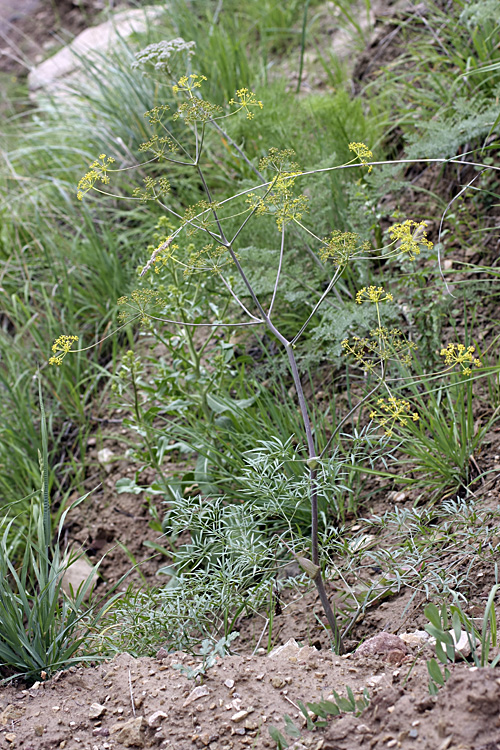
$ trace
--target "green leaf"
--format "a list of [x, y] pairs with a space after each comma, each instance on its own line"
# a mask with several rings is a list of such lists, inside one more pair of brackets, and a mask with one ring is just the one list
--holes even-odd
[[427, 618], [437, 630], [442, 630], [442, 625], [441, 618], [439, 610], [435, 604], [430, 603], [424, 608], [424, 613]]
[[273, 726], [269, 726], [268, 729], [270, 735], [272, 739], [276, 742], [278, 750], [283, 750], [289, 747], [289, 744], [285, 738], [277, 728]]
[[327, 718], [329, 714], [321, 703], [309, 703], [308, 701], [307, 705], [310, 710], [317, 716], [323, 718]]
[[340, 714], [340, 710], [338, 706], [334, 702], [326, 700], [324, 700], [319, 703], [323, 711], [330, 715], [336, 716]]
[[436, 654], [438, 658], [441, 662], [443, 664], [447, 664], [448, 662], [448, 655], [444, 650], [441, 643], [438, 641], [436, 641], [435, 648]]
[[460, 616], [458, 611], [454, 611], [452, 615], [452, 626], [456, 642], [458, 643], [461, 635], [462, 629], [462, 622], [461, 624]]
[[304, 704], [301, 700], [297, 700], [297, 704], [302, 712], [306, 720], [307, 725], [307, 729], [310, 731], [314, 729], [314, 724], [309, 714], [308, 710]]
[[117, 480], [115, 484], [115, 488], [118, 493], [128, 493], [138, 495], [144, 492], [146, 488], [141, 487], [136, 484], [135, 480], [128, 478], [122, 478]]
[[301, 732], [296, 726], [291, 718], [288, 714], [284, 715], [285, 726], [285, 730], [288, 735], [293, 739], [297, 739], [301, 736]]
[[440, 668], [438, 664], [434, 658], [427, 661], [427, 667], [428, 673], [432, 681], [436, 684], [443, 686], [445, 683], [445, 681]]

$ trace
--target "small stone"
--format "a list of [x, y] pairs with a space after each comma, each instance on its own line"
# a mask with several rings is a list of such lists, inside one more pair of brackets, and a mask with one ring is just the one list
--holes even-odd
[[157, 651], [156, 655], [156, 659], [161, 660], [168, 657], [168, 651], [163, 647], [162, 647]]
[[[459, 639], [457, 641], [454, 631], [450, 630], [449, 632], [452, 637], [455, 644], [455, 650], [459, 652], [463, 656], [466, 658], [470, 656], [471, 650], [471, 646], [468, 635], [466, 631], [461, 631]], [[479, 640], [475, 637], [475, 642], [476, 646], [479, 645]], [[474, 636], [469, 637], [472, 639]]]
[[391, 664], [400, 665], [404, 659], [406, 655], [406, 653], [399, 649], [392, 649], [386, 653], [384, 659], [387, 663]]
[[274, 677], [272, 678], [271, 679], [271, 683], [274, 688], [279, 689], [285, 686], [287, 682], [280, 677]]
[[5, 739], [10, 743], [14, 743], [16, 739], [16, 734], [14, 733], [9, 733], [5, 734]]
[[116, 724], [111, 727], [110, 734], [116, 734], [116, 740], [126, 747], [144, 747], [144, 739], [141, 733], [144, 722], [143, 715], [130, 720], [124, 724]]
[[97, 452], [97, 459], [100, 464], [105, 468], [106, 472], [110, 472], [112, 468], [110, 464], [115, 459], [115, 455], [111, 449], [107, 448], [103, 448]]
[[110, 733], [109, 729], [104, 727], [94, 728], [92, 734], [95, 736], [108, 737]]
[[98, 579], [97, 573], [94, 567], [85, 555], [80, 554], [73, 562], [65, 567], [62, 577], [62, 588], [69, 596], [72, 590], [75, 594], [90, 578], [91, 582], [85, 598], [89, 597]]
[[363, 642], [357, 649], [355, 653], [357, 655], [367, 655], [386, 654], [392, 651], [400, 651], [405, 656], [408, 652], [408, 648], [402, 639], [395, 635], [387, 632], [381, 632]]
[[255, 710], [254, 709], [251, 705], [249, 708], [245, 710], [241, 710], [234, 714], [231, 718], [232, 721], [236, 723], [240, 722], [244, 719], [251, 713]]
[[149, 716], [147, 720], [150, 727], [155, 728], [159, 726], [164, 718], [168, 718], [168, 715], [164, 712], [160, 710], [157, 710]]
[[25, 711], [25, 707], [15, 706], [9, 703], [0, 715], [0, 725], [5, 726], [12, 720], [20, 719], [24, 715]]
[[89, 709], [89, 719], [96, 719], [104, 715], [106, 711], [106, 706], [96, 703], [92, 703]]
[[41, 737], [43, 734], [45, 730], [45, 727], [42, 725], [38, 725], [34, 727], [34, 729], [35, 735]]
[[291, 638], [286, 643], [275, 648], [268, 654], [268, 658], [272, 659], [278, 656], [286, 657], [290, 660], [302, 661], [306, 661], [313, 657], [317, 657], [318, 653], [317, 649], [313, 647], [307, 646], [300, 647], [295, 639]]
[[356, 728], [356, 732], [360, 733], [361, 734], [365, 734], [370, 733], [370, 730], [368, 726], [364, 724], [359, 724]]
[[187, 706], [193, 702], [205, 696], [209, 695], [209, 691], [206, 685], [201, 685], [194, 688], [183, 703], [183, 707]]
[[227, 679], [224, 681], [224, 685], [228, 688], [232, 688], [233, 687], [235, 683], [233, 679]]
[[418, 733], [417, 729], [413, 728], [409, 731], [408, 735], [410, 738], [415, 739], [418, 737]]

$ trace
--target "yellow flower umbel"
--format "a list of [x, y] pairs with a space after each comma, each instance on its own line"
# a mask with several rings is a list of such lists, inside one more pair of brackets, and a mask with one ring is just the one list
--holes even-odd
[[90, 171], [86, 173], [84, 177], [79, 181], [78, 186], [77, 199], [82, 200], [84, 194], [90, 191], [94, 186], [97, 181], [99, 181], [104, 184], [109, 184], [109, 178], [106, 172], [110, 171], [110, 165], [114, 163], [115, 159], [112, 157], [108, 157], [104, 154], [100, 154], [97, 160], [90, 165]]
[[356, 303], [361, 304], [366, 301], [372, 302], [377, 304], [381, 302], [389, 301], [393, 301], [393, 296], [391, 293], [387, 292], [381, 287], [370, 286], [368, 287], [364, 287], [357, 292], [356, 297]]
[[373, 167], [367, 163], [367, 159], [373, 159], [373, 153], [365, 144], [353, 142], [349, 144], [349, 150], [355, 154], [359, 158], [362, 165], [364, 166], [368, 166], [368, 170], [369, 174], [372, 171]]
[[359, 235], [351, 232], [342, 232], [339, 230], [333, 230], [330, 237], [323, 238], [324, 245], [319, 250], [319, 257], [323, 263], [330, 259], [338, 267], [347, 264], [351, 258], [360, 252], [367, 252], [371, 249], [369, 242], [361, 242]]
[[420, 245], [432, 250], [433, 244], [428, 238], [425, 230], [427, 226], [426, 222], [424, 221], [418, 223], [412, 220], [407, 220], [402, 223], [396, 224], [389, 229], [389, 233], [391, 240], [400, 242], [399, 249], [400, 252], [407, 253], [410, 260], [414, 260], [416, 256], [420, 254]]
[[385, 434], [391, 437], [395, 423], [405, 426], [409, 420], [414, 421], [419, 421], [419, 415], [415, 412], [411, 413], [411, 407], [409, 402], [403, 399], [399, 399], [392, 396], [386, 399], [380, 398], [377, 401], [377, 410], [373, 410], [370, 414], [370, 418], [376, 421], [381, 426], [385, 428]]
[[259, 167], [261, 171], [268, 169], [277, 173], [271, 182], [270, 187], [264, 199], [257, 196], [253, 193], [248, 193], [247, 202], [256, 213], [256, 215], [269, 214], [274, 216], [279, 230], [282, 231], [283, 225], [293, 221], [300, 222], [304, 213], [308, 210], [309, 198], [303, 194], [295, 195], [293, 189], [296, 179], [301, 173], [299, 165], [292, 160], [295, 153], [292, 149], [281, 150], [273, 147], [268, 150], [268, 155], [260, 160]]
[[246, 117], [250, 120], [254, 118], [254, 113], [250, 111], [249, 107], [258, 107], [263, 108], [263, 104], [262, 101], [256, 99], [255, 94], [245, 87], [236, 91], [235, 97], [229, 101], [229, 104], [237, 107], [233, 114], [241, 110], [246, 111]]
[[463, 375], [472, 375], [472, 366], [481, 367], [482, 365], [481, 361], [473, 356], [475, 351], [473, 346], [466, 347], [462, 344], [449, 343], [447, 347], [441, 350], [440, 355], [444, 357], [446, 365], [451, 367], [458, 365], [461, 369]]
[[415, 343], [407, 340], [400, 329], [395, 328], [391, 329], [381, 327], [370, 331], [370, 337], [363, 337], [353, 336], [352, 339], [346, 338], [341, 342], [344, 354], [352, 356], [360, 366], [367, 371], [372, 371], [378, 363], [387, 362], [391, 360], [407, 366], [411, 365], [414, 351], [418, 348]]
[[49, 360], [49, 364], [60, 366], [66, 354], [69, 353], [74, 342], [78, 341], [78, 336], [70, 335], [71, 336], [62, 335], [57, 338], [52, 347], [52, 351], [55, 356], [52, 356]]
[[206, 76], [195, 74], [191, 74], [188, 76], [182, 76], [178, 81], [176, 85], [172, 86], [172, 90], [174, 94], [181, 92], [186, 92], [190, 94], [197, 88], [201, 88], [202, 82], [207, 80]]

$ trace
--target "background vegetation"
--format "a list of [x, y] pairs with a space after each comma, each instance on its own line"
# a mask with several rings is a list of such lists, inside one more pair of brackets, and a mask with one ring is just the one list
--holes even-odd
[[[86, 445], [112, 407], [125, 409], [137, 478], [119, 480], [116, 492], [136, 492], [145, 502], [160, 495], [167, 503], [158, 522], [170, 545], [169, 584], [126, 593], [105, 616], [108, 624], [100, 633], [93, 620], [92, 653], [123, 648], [147, 654], [166, 636], [173, 649], [191, 647], [207, 637], [229, 636], [239, 615], [268, 608], [277, 568], [289, 560], [288, 542], [296, 553], [308, 543], [310, 512], [304, 486], [304, 442], [294, 387], [272, 337], [259, 330], [224, 329], [199, 335], [179, 326], [123, 324], [117, 300], [139, 287], [137, 272], [158, 240], [171, 230], [159, 205], [88, 196], [84, 202], [76, 201], [77, 181], [100, 152], [113, 157], [121, 170], [137, 164], [139, 145], [150, 136], [143, 112], [173, 99], [169, 85], [133, 66], [136, 50], [159, 40], [180, 37], [197, 42], [193, 70], [207, 77], [205, 98], [222, 106], [243, 86], [254, 91], [264, 108], [254, 120], [228, 120], [228, 136], [246, 153], [248, 163], [218, 131], [208, 133], [203, 167], [218, 202], [256, 183], [254, 169], [270, 147], [293, 149], [303, 170], [327, 168], [350, 161], [349, 142], [365, 142], [379, 161], [394, 161], [372, 171], [342, 170], [304, 178], [300, 186], [310, 200], [313, 231], [321, 239], [333, 231], [354, 232], [370, 246], [370, 257], [353, 260], [295, 348], [303, 384], [312, 405], [314, 433], [321, 449], [336, 435], [321, 471], [320, 534], [326, 575], [334, 562], [355, 576], [361, 564], [358, 550], [343, 543], [343, 524], [366, 511], [381, 480], [384, 490], [411, 492], [414, 508], [404, 522], [398, 514], [381, 517], [376, 533], [417, 524], [422, 541], [411, 535], [412, 571], [403, 570], [401, 553], [391, 548], [375, 564], [437, 601], [461, 590], [465, 582], [442, 574], [438, 559], [422, 573], [427, 527], [462, 510], [462, 531], [469, 544], [476, 491], [490, 476], [475, 460], [498, 418], [500, 401], [498, 349], [494, 332], [498, 315], [498, 98], [500, 94], [499, 2], [428, 2], [426, 13], [404, 12], [374, 30], [371, 1], [327, 4], [358, 56], [356, 67], [333, 54], [323, 27], [327, 6], [318, 1], [249, 3], [171, 0], [172, 11], [140, 38], [123, 41], [110, 57], [83, 61], [85, 72], [70, 96], [29, 101], [18, 94], [6, 108], [2, 131], [0, 242], [0, 497], [4, 516], [2, 560], [26, 561], [27, 533], [40, 492], [40, 408], [36, 372], [40, 376], [47, 414], [48, 452], [45, 480], [56, 522], [74, 491], [82, 495], [89, 472]], [[370, 376], [342, 354], [343, 339], [368, 336], [377, 321], [367, 307], [354, 304], [358, 289], [371, 285], [389, 288], [395, 301], [383, 324], [398, 327], [418, 346], [416, 381], [401, 367], [393, 373], [392, 393], [411, 402], [421, 419], [397, 426], [387, 435], [372, 418], [375, 399], [352, 411], [372, 390]], [[285, 332], [297, 331], [331, 278], [313, 243], [291, 234], [288, 263], [275, 304], [276, 325]], [[187, 276], [168, 263], [154, 279], [154, 288], [169, 295], [165, 316], [196, 323], [212, 319], [229, 322], [229, 299], [218, 291], [213, 277]], [[276, 243], [268, 216], [240, 235], [252, 285], [264, 299], [272, 297]], [[426, 223], [433, 247], [423, 247], [416, 261], [383, 258], [391, 224], [409, 218]], [[179, 214], [203, 197], [196, 174], [174, 167], [169, 206]], [[444, 363], [439, 351], [451, 343], [473, 346], [482, 366], [465, 378], [459, 369], [436, 378]], [[51, 344], [61, 333], [78, 334], [85, 350], [66, 357], [60, 367], [47, 366]], [[121, 172], [112, 190], [128, 198], [146, 176], [159, 176], [156, 165]], [[346, 602], [345, 635], [375, 593], [368, 590]], [[165, 472], [165, 454], [189, 456], [189, 468], [174, 477]], [[374, 54], [361, 54], [372, 33], [377, 41]], [[489, 557], [494, 551], [488, 537], [478, 554]], [[25, 576], [14, 582], [33, 589], [38, 583]], [[5, 664], [22, 672], [24, 664], [4, 659]], [[114, 623], [126, 624], [116, 636]], [[155, 480], [142, 481], [148, 470]]]

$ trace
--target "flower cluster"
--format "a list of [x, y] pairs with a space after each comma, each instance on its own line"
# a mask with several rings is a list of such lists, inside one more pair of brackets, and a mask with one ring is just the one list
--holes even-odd
[[133, 196], [140, 199], [141, 202], [146, 202], [150, 200], [155, 200], [166, 194], [170, 191], [170, 184], [166, 178], [162, 177], [157, 180], [151, 177], [147, 177], [143, 179], [144, 187], [142, 188], [138, 187], [134, 189]]
[[208, 243], [200, 249], [192, 249], [184, 274], [186, 276], [199, 272], [204, 272], [209, 271], [215, 274], [220, 273], [225, 266], [234, 262], [225, 246], [217, 245], [214, 248], [214, 243]]
[[362, 165], [368, 166], [368, 170], [369, 174], [372, 171], [373, 167], [367, 163], [367, 160], [373, 158], [373, 153], [365, 144], [353, 142], [349, 144], [349, 150], [354, 153], [360, 160]]
[[415, 412], [411, 413], [411, 406], [408, 401], [391, 396], [387, 399], [379, 398], [377, 401], [377, 409], [370, 412], [370, 418], [374, 420], [381, 426], [385, 428], [385, 434], [391, 436], [396, 422], [403, 426], [410, 420], [415, 422], [419, 420], [419, 415]]
[[[179, 37], [169, 41], [165, 40], [157, 43], [150, 44], [136, 54], [136, 60], [132, 66], [136, 68], [140, 66], [146, 67], [152, 67], [155, 71], [164, 72], [171, 74], [172, 59], [178, 56], [183, 56], [186, 63], [195, 52], [196, 43], [193, 41], [187, 42], [183, 39]], [[188, 65], [184, 64], [184, 70]]]
[[291, 160], [295, 153], [292, 149], [280, 150], [274, 147], [269, 150], [268, 155], [260, 160], [259, 167], [261, 171], [268, 169], [277, 172], [265, 197], [261, 198], [252, 193], [248, 193], [247, 202], [258, 216], [265, 213], [274, 215], [278, 227], [281, 231], [283, 224], [293, 221], [300, 221], [304, 212], [308, 210], [309, 199], [304, 195], [294, 195], [293, 190], [296, 178], [302, 173], [297, 163]]
[[[218, 202], [210, 202], [204, 199], [203, 199], [198, 202], [186, 208], [183, 219], [183, 224], [187, 226], [187, 232], [188, 236], [195, 234], [200, 229], [209, 230], [214, 223], [213, 216], [213, 211], [218, 208]], [[191, 223], [196, 217], [196, 224]]]
[[463, 375], [472, 375], [472, 366], [481, 367], [482, 365], [481, 361], [473, 356], [475, 351], [473, 346], [466, 347], [462, 344], [457, 344], [451, 343], [440, 351], [440, 355], [444, 357], [446, 365], [451, 367], [458, 365], [461, 369]]
[[160, 160], [165, 157], [166, 152], [174, 153], [178, 150], [178, 146], [171, 137], [167, 135], [159, 136], [158, 134], [154, 134], [149, 140], [142, 143], [139, 147], [139, 152], [144, 152], [149, 151]]
[[208, 79], [204, 76], [200, 76], [197, 74], [190, 74], [189, 76], [185, 75], [180, 78], [176, 84], [171, 87], [175, 95], [180, 92], [184, 92], [188, 93], [192, 95], [193, 90], [197, 88], [201, 88], [202, 83]]
[[181, 118], [188, 123], [200, 122], [204, 123], [213, 119], [223, 111], [220, 106], [196, 97], [192, 97], [187, 101], [179, 105], [178, 110], [173, 116], [174, 121]]
[[49, 361], [49, 365], [55, 365], [60, 366], [66, 354], [69, 353], [74, 342], [78, 341], [78, 336], [72, 335], [60, 335], [55, 341], [52, 347], [52, 351], [55, 356], [50, 357]]
[[330, 237], [322, 240], [324, 244], [319, 250], [319, 257], [324, 262], [330, 259], [335, 265], [339, 267], [347, 264], [350, 259], [360, 251], [370, 251], [370, 244], [367, 242], [360, 243], [359, 235], [351, 232], [342, 232], [339, 230], [333, 230]]
[[414, 260], [416, 256], [420, 254], [420, 245], [432, 250], [433, 244], [427, 237], [426, 231], [427, 225], [424, 220], [418, 223], [412, 220], [407, 220], [402, 223], [396, 224], [389, 229], [389, 234], [392, 241], [399, 241], [399, 252], [408, 253], [409, 260]]
[[377, 363], [393, 360], [408, 366], [412, 363], [413, 354], [417, 347], [415, 343], [407, 340], [399, 328], [389, 329], [382, 327], [370, 331], [370, 338], [353, 336], [352, 340], [346, 337], [341, 343], [344, 353], [350, 355], [367, 371], [373, 370]]
[[361, 304], [366, 301], [373, 302], [377, 304], [380, 302], [393, 301], [393, 296], [391, 293], [387, 292], [381, 287], [372, 286], [364, 287], [357, 292], [356, 297], [356, 303]]
[[107, 173], [110, 169], [110, 165], [114, 163], [115, 159], [112, 157], [108, 157], [104, 154], [100, 154], [97, 161], [96, 159], [90, 166], [90, 171], [85, 174], [83, 178], [80, 179], [78, 186], [77, 199], [82, 200], [84, 195], [92, 189], [97, 181], [99, 181], [104, 184], [109, 184], [109, 178]]
[[254, 93], [247, 88], [243, 88], [236, 91], [235, 97], [229, 101], [229, 104], [237, 107], [233, 114], [241, 110], [246, 111], [246, 117], [250, 120], [254, 118], [254, 113], [250, 111], [249, 107], [258, 107], [263, 108], [263, 102], [257, 99]]
[[130, 296], [122, 296], [117, 301], [118, 306], [127, 306], [131, 310], [122, 310], [119, 317], [122, 322], [127, 322], [133, 316], [140, 315], [142, 324], [148, 323], [149, 317], [146, 309], [153, 307], [164, 306], [165, 301], [159, 293], [151, 289], [140, 289], [132, 292]]
[[149, 110], [144, 113], [144, 117], [146, 117], [151, 125], [156, 124], [161, 124], [164, 115], [169, 111], [170, 107], [166, 105], [158, 105]]
[[281, 150], [275, 147], [271, 147], [268, 151], [268, 154], [260, 159], [259, 164], [259, 170], [262, 171], [270, 169], [280, 174], [300, 173], [300, 168], [298, 164], [292, 160], [295, 155], [295, 151], [292, 149], [283, 149]]

